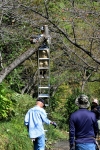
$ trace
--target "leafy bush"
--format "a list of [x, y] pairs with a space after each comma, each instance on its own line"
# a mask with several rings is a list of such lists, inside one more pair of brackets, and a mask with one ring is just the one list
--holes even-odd
[[1, 83], [0, 85], [0, 120], [6, 119], [10, 119], [14, 114], [13, 102], [12, 102], [10, 98], [11, 94], [10, 91], [5, 87], [7, 86], [4, 87]]
[[[24, 117], [29, 108], [33, 107], [35, 104], [36, 102], [37, 101], [30, 96], [28, 95], [23, 95], [16, 93], [12, 93], [12, 97], [11, 98], [14, 103], [16, 100], [16, 105], [14, 105], [15, 115], [8, 123], [8, 121], [4, 122], [0, 122], [0, 132], [2, 136], [0, 136], [0, 148], [3, 150], [25, 150], [32, 149], [33, 145], [28, 135], [28, 133], [26, 127], [24, 125]], [[44, 126], [45, 130], [48, 130], [48, 132], [46, 132], [46, 136], [48, 140], [47, 140], [46, 144], [46, 148], [48, 149], [50, 148], [52, 143], [54, 143], [55, 140], [63, 138], [66, 138], [66, 132], [64, 133], [59, 130], [59, 126], [56, 130], [51, 124], [50, 126], [46, 125]]]
[[65, 105], [66, 109], [65, 114], [66, 122], [65, 122], [67, 125], [68, 131], [69, 129], [69, 119], [71, 114], [77, 110], [78, 110], [78, 106], [75, 105], [75, 99], [81, 94], [83, 94], [78, 90], [80, 89], [75, 89], [72, 94], [72, 95], [69, 96], [66, 100], [66, 104]]
[[[11, 99], [13, 104], [13, 108], [15, 112], [15, 116], [12, 117], [10, 121], [7, 121], [7, 120], [3, 122], [0, 122], [0, 149], [5, 150], [23, 150], [32, 149], [32, 143], [28, 136], [28, 133], [26, 127], [24, 125], [24, 116], [27, 110], [35, 104], [35, 100], [33, 100], [33, 98], [27, 95], [21, 95], [17, 93], [13, 93], [12, 91]], [[16, 101], [16, 105], [14, 105], [15, 103]]]

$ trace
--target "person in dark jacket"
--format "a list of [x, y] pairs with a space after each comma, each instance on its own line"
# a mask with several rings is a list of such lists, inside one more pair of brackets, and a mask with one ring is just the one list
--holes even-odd
[[80, 109], [71, 114], [69, 124], [69, 138], [70, 146], [70, 150], [95, 150], [96, 145], [95, 144], [95, 139], [98, 132], [98, 126], [96, 117], [94, 113], [88, 110], [88, 109], [90, 105], [89, 98], [85, 95], [84, 94], [80, 95], [75, 101], [75, 103], [79, 108]]
[[93, 99], [91, 107], [91, 111], [95, 113], [97, 120], [100, 120], [100, 108], [99, 104], [98, 99]]
[[100, 136], [100, 108], [99, 104], [98, 99], [93, 99], [91, 107], [91, 111], [95, 113], [98, 124], [99, 131], [98, 132], [98, 136]]

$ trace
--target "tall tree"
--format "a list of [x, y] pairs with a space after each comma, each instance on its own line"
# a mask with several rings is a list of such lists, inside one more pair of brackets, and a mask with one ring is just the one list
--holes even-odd
[[[1, 68], [0, 76], [3, 77], [1, 81], [16, 67], [21, 63], [29, 57], [27, 57], [23, 57], [22, 53], [27, 53], [27, 49], [32, 46], [29, 43], [29, 37], [33, 34], [38, 34], [41, 25], [47, 24], [49, 25], [50, 33], [52, 37], [51, 52], [51, 59], [54, 64], [55, 69], [54, 74], [59, 71], [59, 75], [65, 72], [65, 75], [69, 73], [65, 71], [66, 69], [72, 72], [75, 70], [76, 72], [80, 72], [81, 75], [85, 70], [99, 73], [100, 69], [100, 25], [99, 27], [100, 22], [99, 15], [100, 17], [99, 10], [100, 2], [82, 0], [82, 1], [76, 0], [78, 1], [52, 0], [54, 1], [46, 0], [48, 1], [41, 0], [35, 1], [27, 0], [29, 1], [23, 0], [19, 0], [14, 1], [10, 0], [9, 1], [3, 0], [5, 1], [0, 2], [0, 11], [1, 15], [0, 22], [0, 40], [1, 44], [0, 49], [2, 61], [1, 64], [4, 68]], [[18, 64], [17, 62], [15, 66], [16, 57], [20, 58]], [[84, 80], [87, 81], [90, 79], [90, 75]], [[82, 81], [84, 77], [80, 75], [80, 80]], [[70, 77], [65, 80], [69, 81]], [[30, 56], [34, 53], [32, 52]], [[8, 69], [12, 67], [13, 69]], [[33, 47], [33, 48], [35, 52], [34, 46]]]

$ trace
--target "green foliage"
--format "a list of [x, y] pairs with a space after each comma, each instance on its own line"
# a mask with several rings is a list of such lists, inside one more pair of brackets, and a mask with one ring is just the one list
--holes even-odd
[[5, 122], [0, 122], [0, 148], [3, 150], [23, 150], [32, 149], [32, 143], [28, 136], [28, 133], [26, 127], [24, 125], [24, 116], [26, 112], [31, 106], [32, 108], [35, 103], [35, 99], [34, 101], [33, 98], [27, 95], [21, 95], [16, 93], [12, 93], [11, 98], [12, 99], [15, 112], [15, 117], [11, 117], [13, 118], [8, 122], [7, 121]]
[[2, 136], [0, 136], [1, 144], [2, 148], [5, 148], [5, 150], [19, 150], [17, 149], [21, 150], [26, 149], [26, 150], [28, 149], [32, 149], [32, 144], [28, 137], [28, 134], [26, 128], [24, 127], [23, 118], [19, 116], [19, 117], [15, 119], [10, 122], [6, 122], [6, 124], [4, 123], [0, 123], [1, 129], [0, 127], [1, 132], [6, 139], [7, 143], [6, 141], [4, 145], [2, 140]]
[[88, 93], [91, 95], [92, 98], [98, 98], [100, 101], [100, 83], [98, 82], [92, 82], [94, 83], [90, 82], [87, 84]]
[[50, 98], [51, 105], [50, 116], [53, 117], [53, 118], [57, 123], [60, 129], [62, 129], [68, 131], [69, 118], [70, 114], [74, 112], [74, 111], [78, 109], [78, 108], [75, 104], [75, 100], [76, 98], [80, 93], [79, 89], [75, 88], [77, 89], [73, 89], [72, 93], [70, 89], [67, 84], [67, 87], [66, 84], [63, 84], [57, 91], [54, 97], [53, 96], [51, 100]]
[[71, 91], [69, 87], [66, 83], [64, 83], [60, 86], [59, 87], [54, 96], [50, 98], [50, 115], [51, 119], [53, 116], [53, 118], [57, 123], [60, 129], [64, 129], [65, 131], [67, 128], [66, 119], [66, 115], [65, 111], [66, 113], [66, 109], [65, 105], [66, 103], [66, 99], [70, 94], [71, 96]]
[[12, 99], [15, 101], [17, 101], [17, 104], [15, 108], [16, 114], [16, 116], [19, 116], [19, 114], [23, 116], [24, 114], [25, 116], [25, 114], [28, 110], [30, 108], [34, 106], [36, 102], [37, 101], [30, 96], [26, 94], [23, 95], [23, 94], [14, 93], [12, 96]]
[[55, 111], [56, 107], [58, 107], [58, 100], [57, 102], [55, 97], [51, 97], [50, 100], [50, 108], [54, 111]]
[[0, 120], [6, 119], [7, 120], [11, 118], [14, 114], [13, 102], [11, 101], [10, 96], [11, 98], [11, 94], [10, 91], [5, 87], [7, 86], [4, 87], [1, 83], [0, 85]]
[[[72, 90], [78, 87], [76, 86], [82, 86], [80, 84], [82, 80], [82, 70], [84, 66], [88, 67], [93, 65], [93, 63], [89, 58], [89, 63], [86, 55], [74, 46], [70, 45], [66, 37], [60, 39], [60, 34], [52, 34], [60, 31], [54, 29], [52, 23], [50, 29], [53, 39], [53, 43], [51, 46], [51, 50], [53, 51], [54, 50], [53, 56], [51, 60], [51, 74], [52, 78], [50, 78], [51, 82], [51, 85], [58, 88], [55, 95], [50, 98], [49, 118], [57, 122], [59, 128], [55, 129], [51, 126], [48, 130], [47, 135], [48, 140], [47, 143], [47, 148], [54, 141], [61, 138], [65, 138], [65, 134], [60, 130], [62, 129], [66, 131], [68, 130], [69, 117], [77, 108], [74, 103], [76, 98], [81, 92], [78, 90]], [[11, 73], [7, 76], [6, 81], [9, 85], [0, 85], [0, 120], [11, 120], [8, 122], [4, 122], [0, 123], [0, 150], [23, 150], [32, 149], [32, 144], [28, 136], [27, 131], [23, 124], [24, 116], [27, 110], [35, 105], [35, 101], [30, 96], [26, 95], [20, 95], [21, 90], [27, 83], [26, 74], [23, 70], [27, 67], [32, 72], [31, 75], [35, 80], [34, 75], [32, 68], [36, 67], [27, 60], [28, 66], [26, 65], [17, 68]], [[73, 41], [73, 43], [76, 38], [76, 44], [82, 45], [86, 50], [89, 49], [96, 54], [96, 48], [98, 56], [98, 32], [99, 22], [98, 18], [99, 12], [99, 3], [91, 1], [83, 0], [70, 1], [62, 0], [51, 0], [53, 1], [46, 2], [47, 10], [49, 14], [49, 19], [54, 23], [60, 28], [67, 33], [67, 37]], [[39, 30], [41, 24], [46, 23], [43, 19], [43, 17], [39, 16], [39, 13], [34, 15], [33, 12], [42, 12], [41, 15], [46, 16], [44, 7], [44, 0], [35, 0], [34, 3], [30, 0], [19, 0], [19, 3], [22, 3], [24, 7], [9, 9], [9, 11], [2, 11], [2, 19], [1, 26], [2, 36], [0, 40], [0, 50], [2, 54], [4, 68], [30, 47], [34, 47], [35, 46], [30, 46], [29, 37], [31, 34], [38, 33], [38, 28]], [[100, 98], [100, 87], [99, 82], [92, 82], [87, 84], [85, 92], [93, 97]], [[82, 60], [86, 61], [88, 65], [83, 65]], [[73, 54], [73, 52], [83, 59], [80, 59]], [[7, 86], [14, 91], [14, 93], [8, 90]], [[12, 20], [15, 19], [15, 25], [12, 25]], [[75, 7], [73, 9], [71, 2], [73, 2]], [[76, 36], [73, 40], [73, 31]], [[64, 82], [70, 83], [70, 87]], [[62, 56], [66, 51], [66, 55]], [[92, 35], [97, 35], [96, 38]], [[29, 78], [29, 71], [28, 73], [28, 80]], [[93, 58], [96, 58], [95, 54]], [[98, 68], [96, 65], [94, 68]], [[29, 9], [25, 8], [28, 6]], [[74, 26], [74, 31], [72, 30]], [[88, 46], [90, 42], [90, 47]], [[55, 48], [52, 50], [53, 46]], [[53, 64], [54, 58], [55, 62]], [[95, 40], [92, 42], [91, 40]], [[24, 80], [22, 80], [24, 76]]]
[[2, 22], [8, 24], [6, 25], [11, 25], [12, 23], [13, 18], [14, 20], [12, 13], [9, 12], [3, 16], [2, 21]]
[[[15, 93], [13, 93], [11, 97], [11, 100], [12, 98], [13, 102], [16, 101], [16, 104], [14, 108], [15, 110], [15, 117], [14, 117], [8, 122], [0, 122], [0, 148], [3, 150], [25, 150], [32, 149], [32, 145], [33, 147], [31, 140], [29, 138], [27, 130], [25, 126], [24, 125], [24, 117], [29, 108], [33, 107], [35, 104], [36, 102], [37, 101], [28, 95], [23, 95]], [[55, 143], [53, 142], [59, 139], [62, 139], [67, 138], [67, 133], [60, 130], [59, 131], [59, 127], [55, 129], [54, 126], [50, 125], [51, 126], [46, 125], [44, 126], [45, 130], [48, 130], [48, 132], [46, 132], [46, 136], [48, 140], [47, 140], [46, 144], [46, 148], [51, 148], [51, 143]], [[5, 140], [5, 144], [4, 142]]]
[[10, 86], [9, 87], [10, 89], [16, 92], [21, 93], [21, 90], [23, 86], [24, 88], [24, 84], [25, 84], [23, 80], [21, 79], [21, 75], [20, 74], [22, 73], [23, 67], [21, 66], [19, 67], [15, 69], [14, 68], [14, 72], [13, 70], [10, 75], [6, 76], [8, 77], [6, 78]]
[[[3, 150], [7, 150], [7, 145], [9, 141], [8, 137], [5, 135], [0, 133], [0, 149]], [[0, 123], [0, 125], [1, 125], [1, 124]], [[5, 145], [5, 143], [6, 143], [6, 144]]]
[[75, 105], [75, 99], [81, 94], [83, 94], [78, 90], [80, 89], [75, 89], [72, 94], [73, 95], [69, 95], [69, 96], [66, 100], [65, 109], [66, 107], [65, 116], [64, 117], [66, 118], [66, 122], [65, 122], [67, 125], [67, 129], [69, 129], [69, 125], [68, 127], [69, 123], [69, 119], [70, 115], [78, 109], [78, 106]]

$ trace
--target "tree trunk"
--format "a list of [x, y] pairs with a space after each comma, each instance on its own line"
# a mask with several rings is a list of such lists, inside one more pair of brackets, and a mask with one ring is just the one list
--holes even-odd
[[7, 67], [3, 69], [0, 73], [0, 83], [5, 79], [7, 75], [19, 65], [22, 63], [37, 51], [39, 46], [43, 41], [42, 39], [42, 41], [38, 43], [33, 47], [35, 48], [31, 48], [29, 49], [24, 53], [16, 59]]

